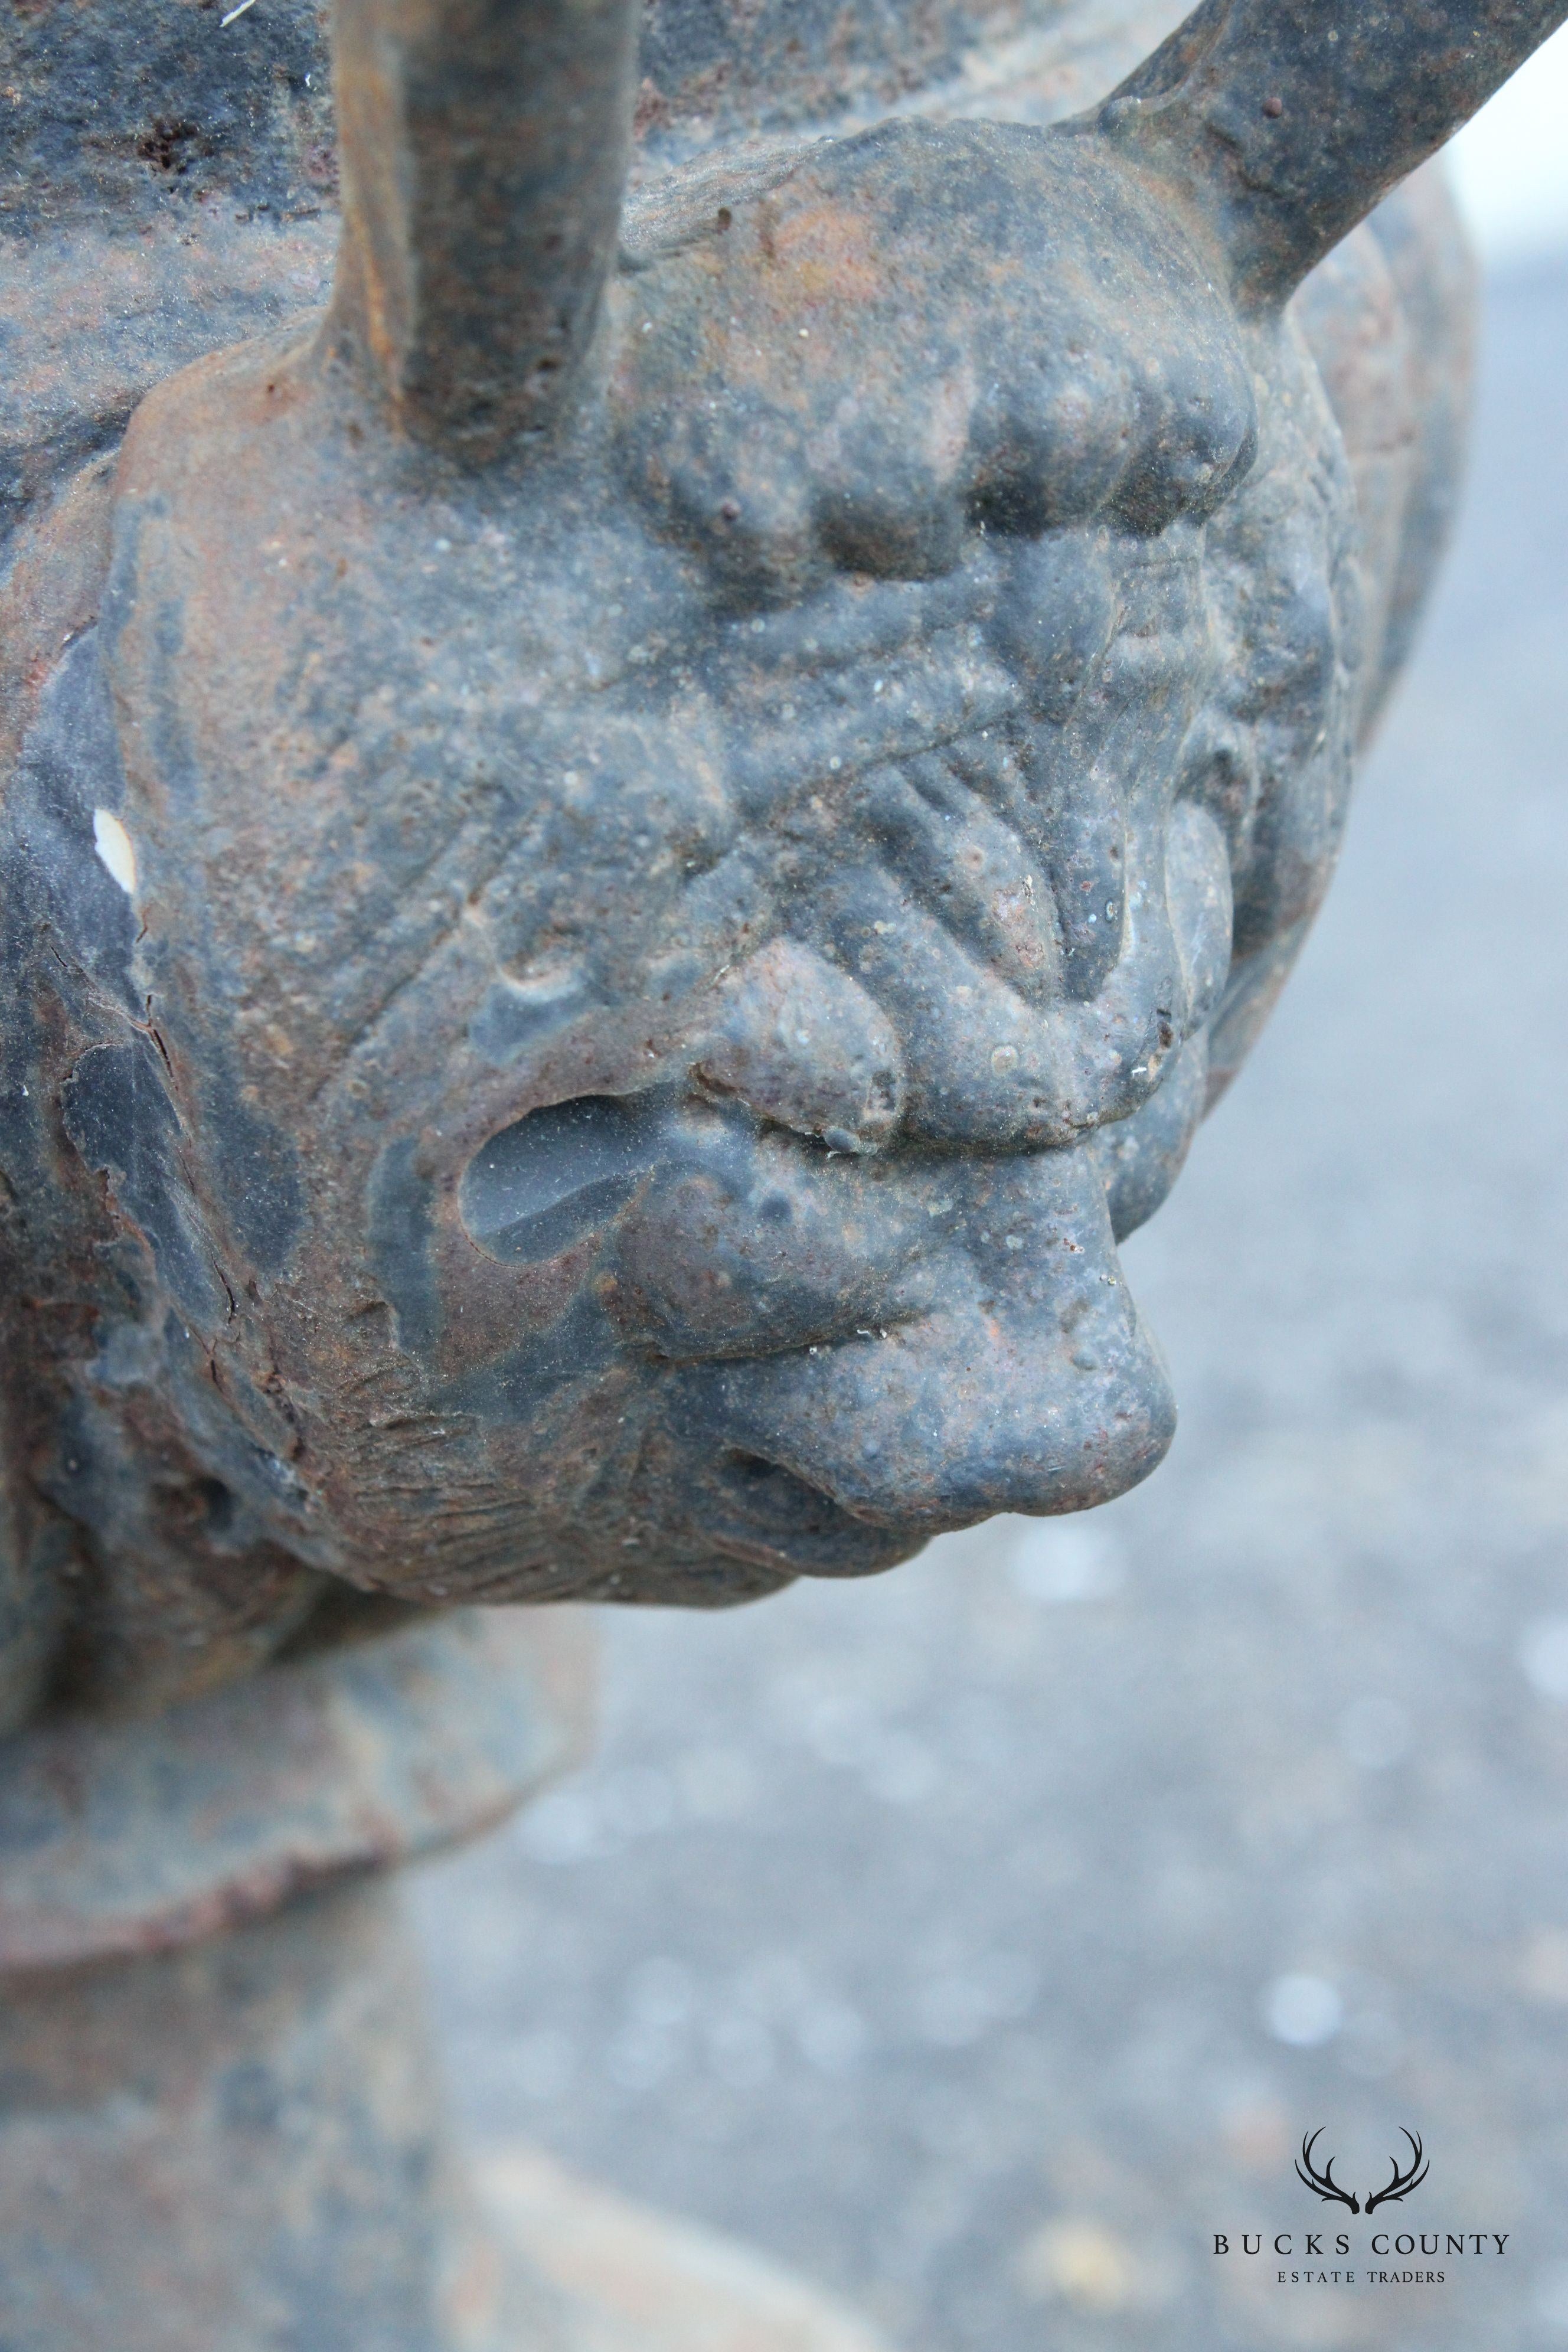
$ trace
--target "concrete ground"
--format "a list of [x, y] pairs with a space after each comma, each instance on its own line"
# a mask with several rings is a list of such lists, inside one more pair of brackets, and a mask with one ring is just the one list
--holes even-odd
[[[1568, 2344], [1568, 264], [1494, 289], [1473, 483], [1461, 538], [1419, 658], [1363, 781], [1342, 877], [1257, 1062], [1202, 1136], [1173, 1201], [1126, 1252], [1131, 1279], [1169, 1355], [1184, 1419], [1170, 1463], [1141, 1491], [1087, 1521], [997, 1524], [874, 1583], [809, 1586], [723, 1618], [626, 1612], [605, 1622], [606, 1706], [598, 1761], [498, 1839], [424, 1875], [416, 1890], [458, 2100], [476, 2135], [525, 2134], [624, 2189], [742, 2234], [855, 2301], [913, 2352], [1188, 2352], [1291, 2346], [1518, 2352]], [[1339, 2177], [1364, 2190], [1410, 2128], [1425, 2137], [1430, 2179], [1371, 2226], [1506, 2235], [1506, 2252], [1443, 2259], [1444, 2284], [1279, 2284], [1278, 2259], [1212, 2253], [1214, 2235], [1368, 2226], [1311, 2199], [1291, 2174], [1302, 2133], [1321, 2125]]]

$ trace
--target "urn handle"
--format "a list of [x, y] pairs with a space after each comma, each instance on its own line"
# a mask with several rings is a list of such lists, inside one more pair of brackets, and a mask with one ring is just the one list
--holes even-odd
[[1568, 15], [1568, 0], [1205, 0], [1091, 117], [1099, 129], [1133, 146], [1206, 215], [1229, 258], [1233, 295], [1243, 309], [1280, 307], [1307, 275], [1404, 177], [1444, 144]]
[[[342, 167], [343, 224], [329, 338], [361, 365], [403, 430], [478, 465], [550, 429], [570, 408], [614, 257], [629, 155], [641, 9], [637, 0], [335, 0], [335, 69]], [[1079, 129], [1129, 149], [1203, 216], [1227, 256], [1232, 296], [1242, 309], [1275, 308], [1379, 200], [1466, 121], [1568, 13], [1568, 0], [1206, 0]]]
[[569, 401], [613, 261], [630, 142], [639, 8], [634, 0], [336, 0], [333, 68], [340, 130], [343, 220], [329, 335], [359, 360], [399, 424], [415, 437], [480, 464], [523, 436], [545, 433]]

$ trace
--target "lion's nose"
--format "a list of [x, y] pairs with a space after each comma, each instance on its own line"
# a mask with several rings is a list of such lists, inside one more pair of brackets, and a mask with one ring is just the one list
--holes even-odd
[[1126, 1490], [1156, 1466], [1173, 1435], [1174, 1409], [1164, 1365], [1121, 1276], [1096, 1153], [1090, 1146], [1029, 1156], [952, 1161], [944, 1213], [952, 1250], [933, 1308], [901, 1324], [867, 1328], [838, 1346], [689, 1367], [679, 1375], [681, 1405], [708, 1445], [780, 1468], [859, 1521], [916, 1538], [1005, 1511], [1048, 1514], [1089, 1507]]

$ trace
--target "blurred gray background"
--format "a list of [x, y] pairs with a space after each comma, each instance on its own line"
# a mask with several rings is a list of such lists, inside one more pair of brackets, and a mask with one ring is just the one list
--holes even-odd
[[[1184, 1418], [1170, 1463], [1141, 1491], [1085, 1521], [994, 1523], [879, 1581], [810, 1586], [721, 1618], [625, 1612], [605, 1620], [606, 1700], [597, 1760], [500, 1836], [416, 1884], [456, 2097], [477, 2137], [524, 2135], [632, 2193], [741, 2233], [855, 2301], [910, 2352], [1164, 2352], [1289, 2346], [1511, 2352], [1568, 2344], [1568, 151], [1563, 44], [1504, 115], [1472, 133], [1462, 178], [1492, 261], [1478, 436], [1463, 528], [1418, 659], [1363, 779], [1340, 880], [1256, 1062], [1200, 1138], [1175, 1198], [1126, 1251], [1130, 1278], [1169, 1356]], [[1349, 2292], [1279, 2285], [1277, 2262], [1212, 2256], [1212, 2233], [1321, 2226], [1290, 2168], [1302, 2132], [1320, 2124], [1352, 2181], [1380, 2179], [1404, 2125], [1424, 2134], [1432, 2168], [1408, 2227], [1508, 2232], [1508, 2254], [1448, 2263], [1446, 2287]], [[1529, 179], [1530, 107], [1562, 152]]]

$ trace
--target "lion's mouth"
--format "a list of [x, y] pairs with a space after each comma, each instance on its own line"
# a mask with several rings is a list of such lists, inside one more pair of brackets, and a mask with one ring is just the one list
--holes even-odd
[[924, 1538], [867, 1523], [784, 1465], [758, 1454], [732, 1448], [702, 1477], [700, 1517], [704, 1537], [719, 1550], [750, 1564], [820, 1576], [865, 1574], [893, 1565], [917, 1549]]

